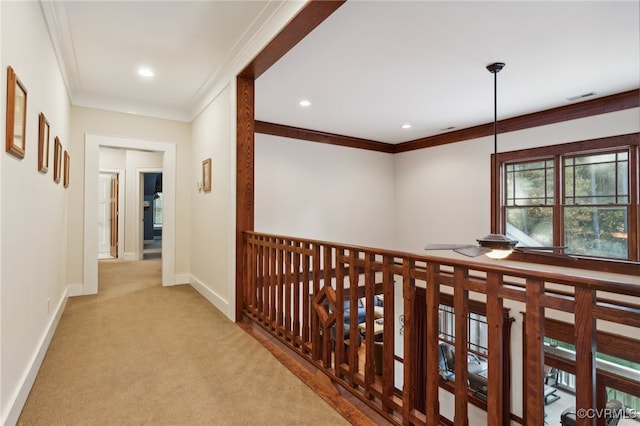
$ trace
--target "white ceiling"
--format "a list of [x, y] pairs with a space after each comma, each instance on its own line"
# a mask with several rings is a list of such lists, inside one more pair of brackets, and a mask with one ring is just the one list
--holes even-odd
[[[256, 81], [256, 119], [265, 121], [392, 143], [402, 142], [445, 132], [445, 127], [459, 129], [493, 121], [493, 76], [484, 67], [494, 61], [506, 62], [506, 68], [498, 74], [498, 115], [500, 119], [569, 104], [568, 97], [594, 92], [592, 99], [640, 87], [640, 13], [638, 1], [368, 1], [350, 0]], [[282, 2], [276, 1], [141, 2], [45, 1], [42, 6], [64, 69], [73, 104], [189, 121], [199, 112], [195, 109], [222, 70]], [[146, 81], [135, 76], [136, 67], [144, 64], [155, 68], [156, 78]], [[307, 98], [313, 105], [302, 109], [297, 103]], [[412, 129], [400, 129], [403, 123], [411, 123]]]
[[[42, 8], [57, 55], [61, 63], [69, 94], [74, 105], [91, 107], [186, 121], [191, 121], [200, 111], [196, 110], [216, 79], [282, 2], [278, 1], [95, 1], [73, 1], [41, 0]], [[137, 75], [137, 68], [147, 66], [155, 71], [155, 77], [145, 79]]]

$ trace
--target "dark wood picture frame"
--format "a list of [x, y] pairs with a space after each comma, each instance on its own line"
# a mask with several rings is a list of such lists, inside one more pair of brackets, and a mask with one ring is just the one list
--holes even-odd
[[39, 114], [39, 127], [38, 150], [38, 171], [43, 173], [47, 173], [48, 169], [49, 161], [49, 153], [50, 131], [50, 125], [43, 112]]
[[202, 188], [203, 192], [210, 192], [212, 185], [211, 179], [212, 171], [212, 161], [210, 157], [202, 162]]
[[7, 69], [7, 93], [6, 116], [6, 151], [20, 159], [24, 158], [26, 149], [26, 131], [27, 109], [27, 91], [10, 65]]
[[60, 140], [56, 135], [54, 145], [54, 169], [53, 178], [54, 182], [59, 183], [61, 179], [62, 165], [62, 146]]
[[64, 153], [63, 175], [63, 185], [66, 189], [69, 185], [69, 173], [70, 161], [70, 157], [67, 150], [65, 150]]

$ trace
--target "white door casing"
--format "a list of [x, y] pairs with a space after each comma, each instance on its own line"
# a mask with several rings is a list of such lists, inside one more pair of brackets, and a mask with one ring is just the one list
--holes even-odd
[[84, 235], [83, 270], [83, 295], [98, 293], [98, 236], [96, 230], [98, 226], [98, 211], [99, 161], [100, 147], [105, 147], [151, 151], [163, 153], [163, 186], [164, 208], [162, 274], [162, 282], [163, 286], [175, 285], [175, 215], [176, 147], [175, 143], [91, 134], [87, 133], [85, 137]]

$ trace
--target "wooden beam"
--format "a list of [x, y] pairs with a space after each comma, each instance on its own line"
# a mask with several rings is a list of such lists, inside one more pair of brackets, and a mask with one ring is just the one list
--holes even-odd
[[341, 6], [345, 3], [346, 0], [340, 0], [326, 1], [312, 0], [306, 5], [300, 11], [260, 53], [247, 66], [240, 74], [239, 77], [255, 80], [274, 64]]

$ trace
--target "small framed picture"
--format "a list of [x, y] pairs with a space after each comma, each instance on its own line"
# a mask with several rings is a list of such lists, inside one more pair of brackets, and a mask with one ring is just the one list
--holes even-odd
[[61, 179], [62, 165], [62, 146], [60, 140], [56, 135], [54, 142], [54, 167], [53, 180], [57, 183], [59, 183]]
[[6, 116], [6, 151], [20, 159], [24, 158], [26, 147], [26, 120], [27, 98], [27, 91], [16, 75], [12, 67], [9, 66], [7, 70], [7, 93]]
[[50, 126], [44, 114], [40, 112], [39, 119], [39, 127], [38, 150], [38, 171], [43, 173], [47, 173], [48, 169], [49, 161], [49, 152], [50, 130]]
[[202, 162], [202, 188], [203, 192], [211, 192], [211, 187], [212, 161], [210, 157]]
[[63, 184], [64, 188], [67, 188], [69, 184], [69, 177], [70, 157], [67, 150], [64, 151], [63, 174]]

